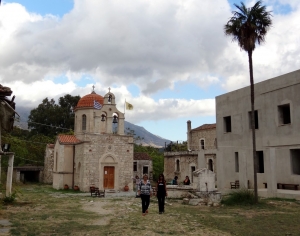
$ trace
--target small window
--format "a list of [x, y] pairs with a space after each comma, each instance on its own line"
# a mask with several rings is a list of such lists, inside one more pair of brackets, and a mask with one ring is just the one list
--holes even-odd
[[280, 125], [285, 124], [289, 124], [291, 123], [290, 108], [290, 104], [284, 104], [286, 105], [282, 105], [278, 106], [279, 118], [279, 123]]
[[291, 151], [290, 149], [291, 162], [292, 174], [299, 175], [300, 175], [300, 149], [292, 149]]
[[256, 153], [257, 163], [258, 167], [257, 165], [258, 169], [257, 167], [257, 173], [264, 173], [264, 158], [263, 151], [257, 151]]
[[200, 142], [200, 148], [204, 150], [205, 148], [205, 143], [204, 139], [201, 139]]
[[180, 161], [178, 160], [176, 160], [176, 171], [179, 172], [180, 170]]
[[226, 116], [228, 117], [224, 117], [224, 132], [229, 133], [227, 132], [231, 132], [231, 116]]
[[[254, 112], [254, 119], [255, 129], [259, 129], [258, 118], [258, 112], [256, 109]], [[251, 129], [252, 128], [251, 121], [251, 110], [248, 114], [249, 118], [249, 128]]]
[[82, 115], [82, 130], [86, 130], [86, 115], [84, 115], [86, 114]]
[[137, 169], [137, 162], [133, 162], [133, 171], [135, 171], [136, 173]]
[[239, 172], [239, 157], [238, 152], [235, 152], [235, 172]]

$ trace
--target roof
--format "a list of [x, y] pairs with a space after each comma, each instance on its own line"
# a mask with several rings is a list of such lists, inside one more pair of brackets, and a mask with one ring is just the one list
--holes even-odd
[[104, 98], [101, 96], [97, 94], [94, 91], [90, 94], [86, 95], [79, 100], [77, 104], [76, 108], [93, 108], [94, 106], [94, 101], [98, 101], [102, 106], [104, 102]]
[[152, 160], [151, 156], [150, 156], [146, 153], [141, 153], [135, 152], [134, 155], [134, 160]]
[[205, 124], [200, 126], [196, 128], [191, 130], [192, 131], [206, 130], [211, 129], [215, 129], [216, 127], [216, 123], [212, 124]]
[[60, 144], [74, 144], [81, 143], [82, 141], [78, 139], [77, 138], [75, 135], [58, 135], [58, 140]]
[[47, 144], [48, 148], [54, 148], [55, 144]]

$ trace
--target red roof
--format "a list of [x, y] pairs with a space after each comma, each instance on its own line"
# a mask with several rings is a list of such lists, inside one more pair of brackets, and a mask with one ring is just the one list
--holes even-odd
[[58, 135], [58, 140], [60, 144], [75, 144], [83, 142], [81, 140], [77, 139], [75, 135]]
[[201, 130], [214, 129], [216, 128], [216, 123], [212, 124], [205, 124], [196, 128], [191, 130], [192, 131], [197, 131]]
[[54, 148], [55, 144], [48, 144], [46, 145], [50, 148]]
[[104, 102], [104, 98], [101, 96], [97, 94], [94, 91], [90, 94], [86, 95], [79, 100], [77, 105], [76, 108], [89, 108], [89, 107], [93, 108], [94, 106], [94, 100], [98, 102], [99, 102], [102, 106]]
[[134, 156], [134, 160], [152, 160], [152, 158], [146, 153], [136, 153], [135, 151]]

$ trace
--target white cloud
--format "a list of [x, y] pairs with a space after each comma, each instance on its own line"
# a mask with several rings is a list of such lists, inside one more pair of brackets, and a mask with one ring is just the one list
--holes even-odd
[[[92, 84], [96, 85], [97, 92], [103, 95], [111, 85], [121, 105], [126, 97], [135, 107], [133, 114], [129, 112], [125, 116], [134, 121], [140, 119], [153, 120], [214, 114], [214, 106], [213, 97], [209, 100], [167, 99], [155, 101], [151, 96], [166, 89], [172, 89], [175, 82], [191, 83], [199, 87], [199, 90], [221, 85], [227, 91], [249, 85], [248, 55], [240, 50], [236, 42], [232, 43], [230, 38], [224, 35], [223, 27], [231, 15], [231, 10], [227, 0], [184, 0], [130, 0], [126, 1], [114, 0], [74, 0], [74, 9], [60, 19], [50, 15], [43, 16], [29, 13], [19, 4], [3, 4], [0, 9], [0, 83], [11, 88], [17, 96], [19, 105], [38, 105], [44, 97], [57, 98], [67, 93], [83, 96], [91, 91]], [[300, 9], [298, 0], [270, 0], [265, 2], [270, 9], [278, 4], [289, 4], [293, 10], [289, 13], [273, 16], [274, 24], [267, 36], [265, 44], [256, 48], [253, 55], [254, 73], [256, 82], [299, 69], [300, 61]], [[126, 86], [134, 84], [142, 91], [138, 97], [132, 97]], [[91, 83], [83, 87], [77, 86], [83, 76], [90, 77]], [[66, 76], [68, 82], [54, 83], [60, 75]]]

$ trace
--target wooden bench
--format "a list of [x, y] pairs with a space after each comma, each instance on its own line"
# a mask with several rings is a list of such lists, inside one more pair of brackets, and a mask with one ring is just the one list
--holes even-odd
[[239, 189], [240, 186], [239, 181], [239, 180], [234, 181], [236, 182], [230, 182], [231, 189]]
[[90, 188], [91, 197], [95, 196], [96, 197], [105, 197], [105, 190], [98, 190], [100, 189], [92, 186]]
[[298, 188], [299, 184], [291, 184], [277, 183], [277, 189], [287, 189], [298, 190]]

